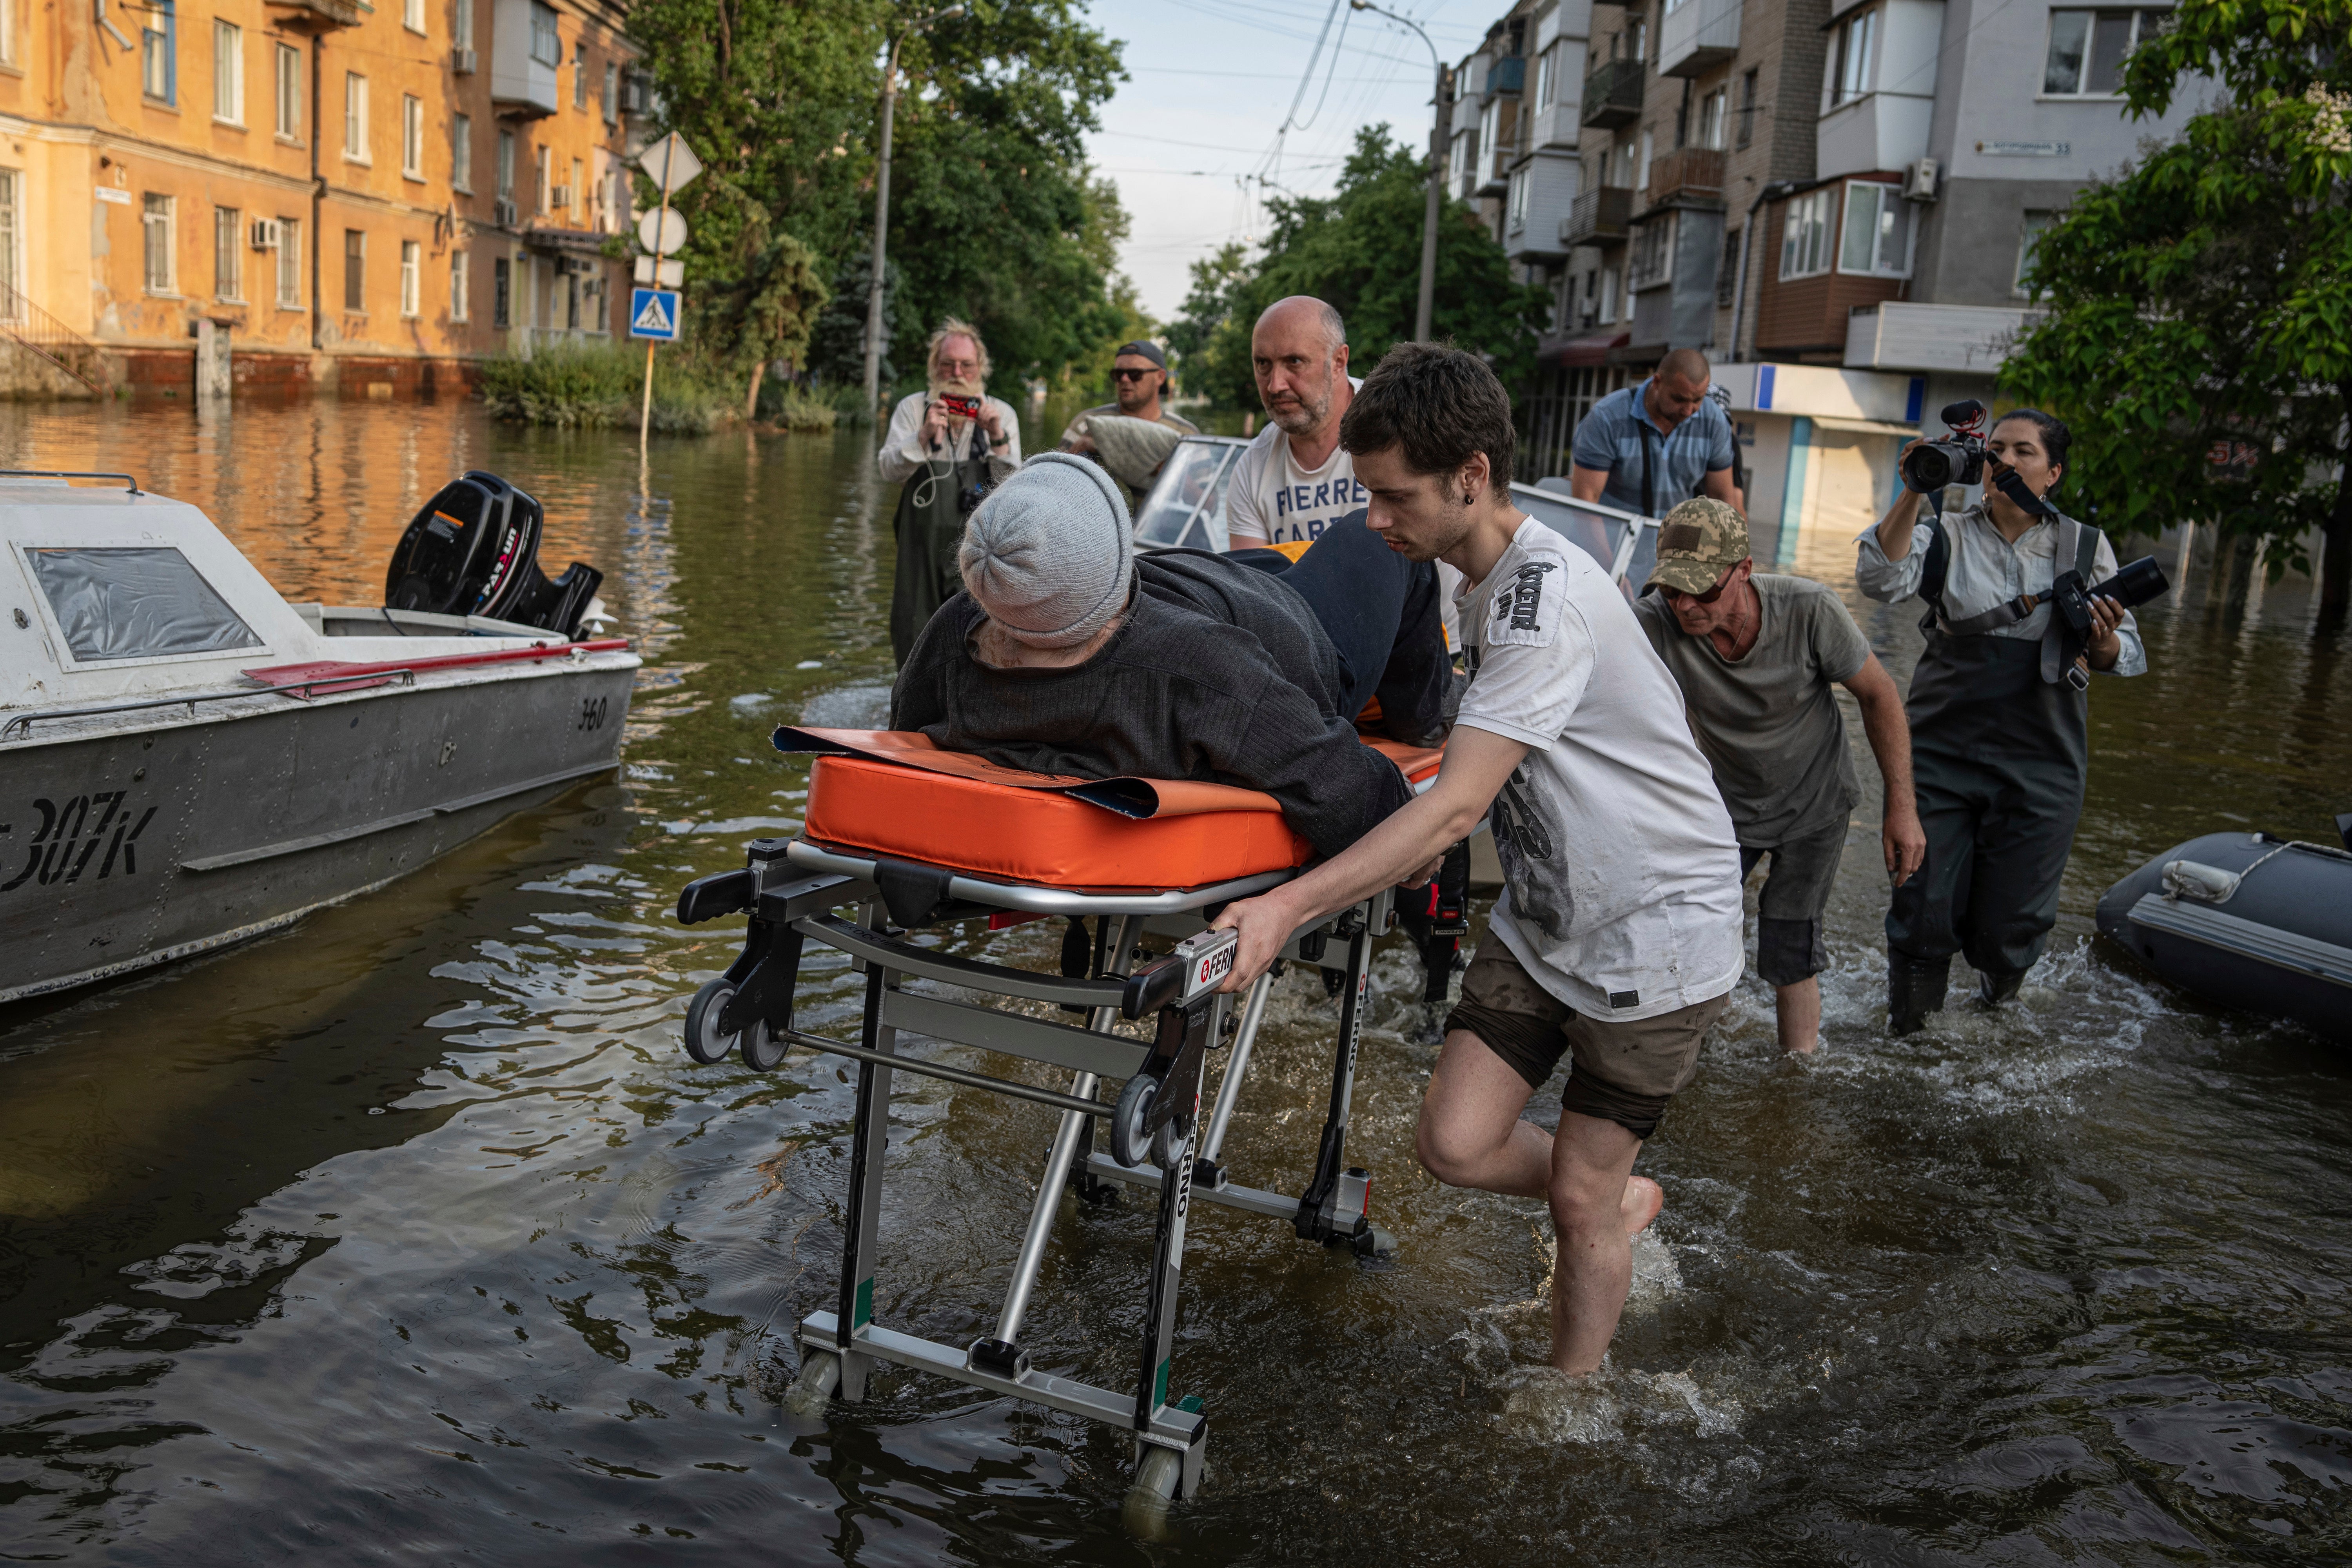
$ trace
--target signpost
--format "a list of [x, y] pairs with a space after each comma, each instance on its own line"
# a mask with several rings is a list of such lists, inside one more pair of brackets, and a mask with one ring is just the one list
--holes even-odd
[[641, 244], [652, 253], [650, 269], [643, 257], [637, 262], [637, 281], [657, 287], [638, 287], [632, 291], [630, 335], [647, 340], [647, 353], [641, 408], [640, 444], [642, 457], [648, 438], [655, 343], [677, 340], [683, 297], [675, 286], [682, 280], [682, 264], [667, 260], [667, 253], [683, 247], [689, 235], [685, 218], [668, 206], [670, 197], [698, 176], [704, 166], [681, 137], [674, 131], [646, 148], [637, 160], [639, 168], [661, 188], [660, 205], [642, 216], [636, 228]]

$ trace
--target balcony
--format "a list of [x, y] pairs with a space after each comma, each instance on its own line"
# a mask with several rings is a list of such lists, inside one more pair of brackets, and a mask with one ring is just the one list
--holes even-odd
[[1582, 125], [1591, 128], [1616, 128], [1633, 124], [1639, 117], [1643, 102], [1644, 66], [1639, 58], [1622, 58], [1603, 61], [1586, 76], [1583, 90]]
[[1644, 206], [1653, 209], [1676, 202], [1719, 203], [1726, 177], [1727, 154], [1721, 150], [1686, 146], [1658, 156], [1652, 162], [1649, 184], [1643, 194]]
[[491, 95], [494, 111], [500, 117], [535, 119], [555, 113], [559, 107], [557, 75], [562, 51], [556, 31], [555, 12], [540, 0], [494, 0]]
[[1669, 0], [1658, 29], [1658, 69], [1662, 77], [1696, 77], [1733, 58], [1739, 45], [1741, 0]]
[[361, 16], [360, 8], [351, 0], [266, 0], [268, 10], [283, 14], [277, 18], [280, 25], [293, 31], [317, 33], [358, 24]]
[[1527, 61], [1523, 56], [1511, 56], [1496, 60], [1487, 68], [1480, 94], [1481, 106], [1501, 93], [1516, 96], [1524, 92]]
[[1560, 225], [1559, 238], [1563, 246], [1622, 244], [1629, 235], [1633, 193], [1630, 188], [1600, 186], [1585, 191], [1577, 197], [1567, 218]]
[[1985, 375], [1998, 372], [2018, 334], [2040, 321], [2042, 311], [2033, 307], [1973, 307], [1886, 300], [1850, 310], [1843, 362], [1850, 368], [1888, 371], [1944, 372]]

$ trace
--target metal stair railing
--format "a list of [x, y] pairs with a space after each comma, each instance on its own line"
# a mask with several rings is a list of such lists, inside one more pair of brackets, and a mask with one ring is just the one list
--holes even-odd
[[106, 374], [99, 348], [5, 281], [0, 281], [0, 337], [12, 342], [89, 388], [98, 397], [109, 396]]

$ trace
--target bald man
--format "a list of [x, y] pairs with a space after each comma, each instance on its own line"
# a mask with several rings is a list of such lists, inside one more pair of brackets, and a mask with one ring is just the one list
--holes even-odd
[[1313, 542], [1332, 523], [1365, 511], [1370, 495], [1355, 479], [1351, 458], [1339, 444], [1339, 426], [1353, 395], [1344, 324], [1339, 311], [1315, 297], [1292, 296], [1271, 305], [1256, 321], [1252, 336], [1253, 372], [1269, 422], [1244, 453], [1232, 479], [1227, 503], [1231, 549]]
[[1571, 458], [1570, 493], [1576, 500], [1594, 501], [1647, 517], [1660, 517], [1685, 500], [1701, 495], [1727, 502], [1745, 515], [1745, 500], [1734, 479], [1735, 435], [1726, 414], [1708, 395], [1711, 368], [1698, 351], [1685, 348], [1668, 352], [1649, 379], [1601, 398], [1577, 425]]

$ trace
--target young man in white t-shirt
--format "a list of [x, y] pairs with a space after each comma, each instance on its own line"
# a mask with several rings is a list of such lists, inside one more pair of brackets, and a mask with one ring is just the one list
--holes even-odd
[[[1739, 853], [1731, 821], [1685, 722], [1681, 695], [1617, 588], [1589, 555], [1515, 509], [1507, 488], [1515, 439], [1507, 395], [1483, 361], [1454, 349], [1401, 343], [1357, 392], [1340, 437], [1371, 497], [1368, 521], [1401, 554], [1451, 563], [1467, 580], [1458, 603], [1471, 678], [1437, 782], [1343, 853], [1265, 895], [1229, 906], [1217, 921], [1243, 933], [1230, 990], [1254, 981], [1295, 931], [1391, 884], [1425, 880], [1439, 857], [1490, 814], [1507, 885], [1463, 987], [1423, 1110], [1416, 1144], [1423, 1164], [1447, 1184], [1547, 1199], [1559, 1239], [1552, 1300], [1553, 1365], [1580, 1374], [1601, 1364], [1631, 1282], [1630, 1237], [1655, 1217], [1664, 1195], [1631, 1169], [1671, 1097], [1695, 1077], [1700, 1047], [1744, 967]], [[1528, 1100], [1566, 1053], [1574, 1057], [1557, 1135], [1520, 1118]]]

